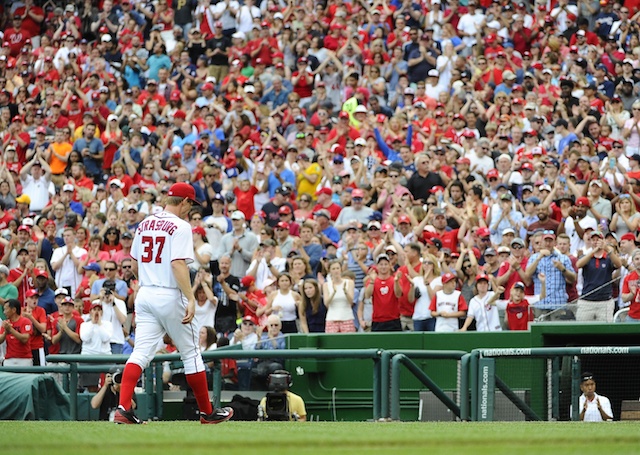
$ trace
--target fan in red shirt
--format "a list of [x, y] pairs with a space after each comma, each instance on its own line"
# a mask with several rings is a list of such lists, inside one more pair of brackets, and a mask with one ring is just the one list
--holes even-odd
[[7, 281], [15, 286], [18, 291], [18, 298], [21, 302], [25, 301], [28, 291], [34, 289], [33, 279], [31, 273], [33, 270], [33, 265], [29, 259], [28, 250], [22, 246], [17, 253], [17, 258], [19, 266], [10, 270], [7, 277]]
[[4, 35], [4, 41], [9, 42], [10, 54], [13, 57], [17, 57], [19, 54], [26, 41], [33, 36], [23, 26], [23, 20], [22, 16], [14, 14], [13, 22], [13, 26], [5, 30]]
[[25, 306], [22, 311], [22, 315], [29, 320], [33, 327], [32, 335], [30, 339], [30, 345], [34, 366], [44, 366], [45, 362], [44, 339], [43, 334], [45, 334], [47, 329], [47, 317], [44, 308], [38, 306], [38, 294], [36, 290], [32, 289], [25, 293]]
[[[349, 125], [350, 118], [349, 113], [345, 111], [341, 111], [338, 116], [338, 122], [335, 128], [330, 131], [327, 137], [327, 143], [340, 147], [340, 149], [344, 151], [348, 138], [350, 138], [354, 141], [360, 137], [360, 134], [357, 129]], [[334, 148], [332, 146], [332, 153], [336, 153]]]
[[291, 82], [293, 86], [293, 91], [301, 97], [299, 98], [308, 98], [312, 96], [313, 92], [313, 75], [308, 66], [308, 58], [303, 56], [297, 59], [297, 70], [291, 76]]
[[0, 329], [0, 344], [6, 342], [6, 352], [3, 366], [33, 366], [33, 359], [30, 344], [33, 328], [31, 321], [25, 317], [21, 315], [21, 303], [16, 299], [8, 299], [4, 305], [4, 312], [7, 319], [4, 320]]
[[506, 312], [508, 324], [511, 331], [517, 331], [528, 330], [529, 321], [532, 320], [532, 313], [528, 302], [524, 297], [525, 284], [519, 281], [512, 286], [510, 294], [510, 299], [506, 307]]
[[258, 38], [249, 42], [248, 45], [249, 53], [254, 64], [256, 63], [258, 58], [267, 66], [271, 66], [273, 62], [273, 53], [279, 50], [279, 45], [277, 39], [271, 36], [270, 35], [270, 23], [264, 20], [261, 24], [261, 29]]
[[29, 134], [23, 131], [22, 132], [23, 122], [22, 117], [16, 115], [13, 118], [7, 133], [4, 135], [2, 140], [4, 149], [10, 144], [15, 147], [19, 163], [20, 162], [26, 162], [26, 150], [31, 141]]
[[[251, 219], [255, 213], [254, 196], [260, 192], [249, 180], [245, 179], [239, 182], [239, 186], [236, 186], [233, 190], [236, 197], [237, 208], [245, 214], [246, 219]], [[237, 175], [237, 169], [234, 168], [235, 171]]]
[[23, 0], [23, 5], [18, 7], [14, 12], [14, 16], [20, 16], [24, 18], [22, 22], [22, 29], [27, 31], [32, 36], [38, 36], [41, 32], [41, 24], [45, 17], [44, 12], [42, 8], [33, 4], [33, 0]]

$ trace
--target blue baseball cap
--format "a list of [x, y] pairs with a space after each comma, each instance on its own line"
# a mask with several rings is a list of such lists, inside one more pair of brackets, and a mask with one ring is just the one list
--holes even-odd
[[225, 170], [225, 172], [228, 178], [234, 178], [238, 176], [238, 172], [237, 168], [233, 167], [235, 168], [229, 168]]
[[90, 270], [94, 271], [98, 273], [101, 271], [101, 267], [98, 263], [94, 262], [92, 262], [82, 267], [85, 270]]

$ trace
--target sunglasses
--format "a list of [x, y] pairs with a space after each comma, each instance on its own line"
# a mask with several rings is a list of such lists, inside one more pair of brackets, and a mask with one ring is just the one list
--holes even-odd
[[114, 271], [118, 269], [114, 268], [106, 268], [103, 270], [108, 271]]

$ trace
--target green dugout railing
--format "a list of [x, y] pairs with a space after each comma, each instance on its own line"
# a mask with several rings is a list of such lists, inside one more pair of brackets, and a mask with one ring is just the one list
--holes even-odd
[[[389, 418], [399, 419], [400, 407], [400, 381], [399, 367], [402, 363], [447, 406], [459, 417], [466, 420], [469, 414], [469, 393], [468, 366], [469, 354], [463, 351], [385, 350], [379, 349], [307, 349], [268, 351], [245, 351], [231, 347], [203, 353], [204, 361], [214, 361], [227, 358], [244, 359], [250, 358], [265, 359], [276, 357], [283, 359], [373, 359], [372, 392], [372, 416], [374, 420]], [[46, 358], [50, 365], [43, 367], [0, 367], [0, 371], [27, 373], [62, 373], [64, 380], [63, 387], [69, 394], [71, 418], [75, 420], [78, 416], [78, 373], [107, 371], [110, 366], [116, 364], [124, 364], [129, 357], [124, 355], [90, 356], [80, 355], [51, 355]], [[429, 376], [409, 359], [443, 359], [462, 360], [462, 368], [458, 367], [460, 406], [450, 400]], [[148, 395], [148, 416], [162, 418], [163, 412], [163, 392], [161, 382], [156, 382], [156, 378], [161, 378], [163, 362], [180, 362], [180, 354], [162, 354], [154, 357], [149, 367], [145, 370], [144, 383], [145, 394]], [[219, 368], [214, 368], [212, 372], [213, 376], [213, 402], [219, 405], [221, 393], [221, 378]]]
[[483, 420], [491, 420], [493, 400], [491, 396], [497, 387], [530, 420], [545, 420], [511, 390], [495, 373], [495, 359], [502, 358], [533, 358], [546, 359], [550, 372], [546, 381], [552, 402], [546, 419], [550, 420], [558, 417], [559, 413], [560, 377], [561, 357], [571, 357], [571, 420], [579, 420], [580, 375], [581, 371], [580, 356], [605, 356], [640, 355], [640, 347], [624, 346], [585, 346], [578, 347], [518, 348], [475, 349], [469, 355], [469, 372], [471, 408], [470, 413], [470, 419], [474, 421]]
[[[380, 415], [380, 399], [382, 395], [380, 375], [382, 349], [337, 350], [309, 349], [268, 351], [263, 350], [249, 351], [222, 348], [214, 351], [207, 351], [202, 354], [205, 361], [212, 361], [229, 358], [236, 359], [245, 359], [249, 358], [268, 359], [276, 357], [282, 359], [372, 359], [374, 363], [373, 372], [373, 416], [376, 420]], [[47, 370], [69, 373], [69, 388], [71, 411], [71, 419], [77, 419], [78, 382], [77, 373], [85, 371], [105, 371], [104, 367], [89, 369], [84, 365], [78, 364], [124, 364], [129, 357], [125, 355], [87, 356], [82, 355], [48, 355], [47, 361], [53, 363], [64, 363], [69, 365], [62, 367], [38, 367], [42, 373]], [[162, 385], [155, 382], [153, 378], [160, 378], [162, 373], [162, 362], [180, 362], [180, 354], [162, 354], [154, 357], [150, 365], [145, 372], [145, 391], [155, 403], [155, 412], [149, 414], [161, 419], [163, 394]], [[221, 391], [219, 371], [214, 379], [214, 402], [219, 404]], [[33, 367], [27, 368], [7, 368], [1, 367], [0, 371], [27, 372], [34, 372]]]
[[[468, 384], [468, 353], [464, 351], [435, 351], [413, 350], [384, 350], [381, 357], [381, 370], [382, 380], [381, 389], [383, 394], [381, 410], [382, 418], [396, 420], [400, 420], [400, 365], [403, 365], [445, 405], [458, 417], [463, 420], [468, 420], [469, 389]], [[460, 380], [458, 390], [460, 406], [453, 402], [433, 380], [412, 361], [412, 359], [447, 360], [461, 360], [461, 366], [458, 370], [458, 375]]]

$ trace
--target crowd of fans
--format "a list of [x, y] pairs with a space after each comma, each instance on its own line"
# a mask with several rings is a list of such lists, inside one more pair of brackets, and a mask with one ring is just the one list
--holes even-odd
[[425, 330], [526, 330], [532, 318], [611, 322], [616, 309], [630, 305], [627, 321], [639, 321], [637, 228], [640, 223], [640, 2], [633, 0], [540, 0], [515, 2], [500, 0], [283, 1], [108, 0], [60, 3], [22, 0], [4, 5], [0, 65], [0, 135], [3, 151], [0, 166], [0, 295], [5, 306], [0, 341], [23, 344], [25, 326], [31, 328], [33, 359], [44, 352], [125, 352], [134, 343], [133, 306], [138, 285], [130, 248], [138, 225], [147, 215], [161, 210], [168, 187], [175, 182], [190, 182], [201, 204], [191, 211], [195, 261], [191, 264], [203, 350], [220, 339], [275, 350], [283, 333]]

